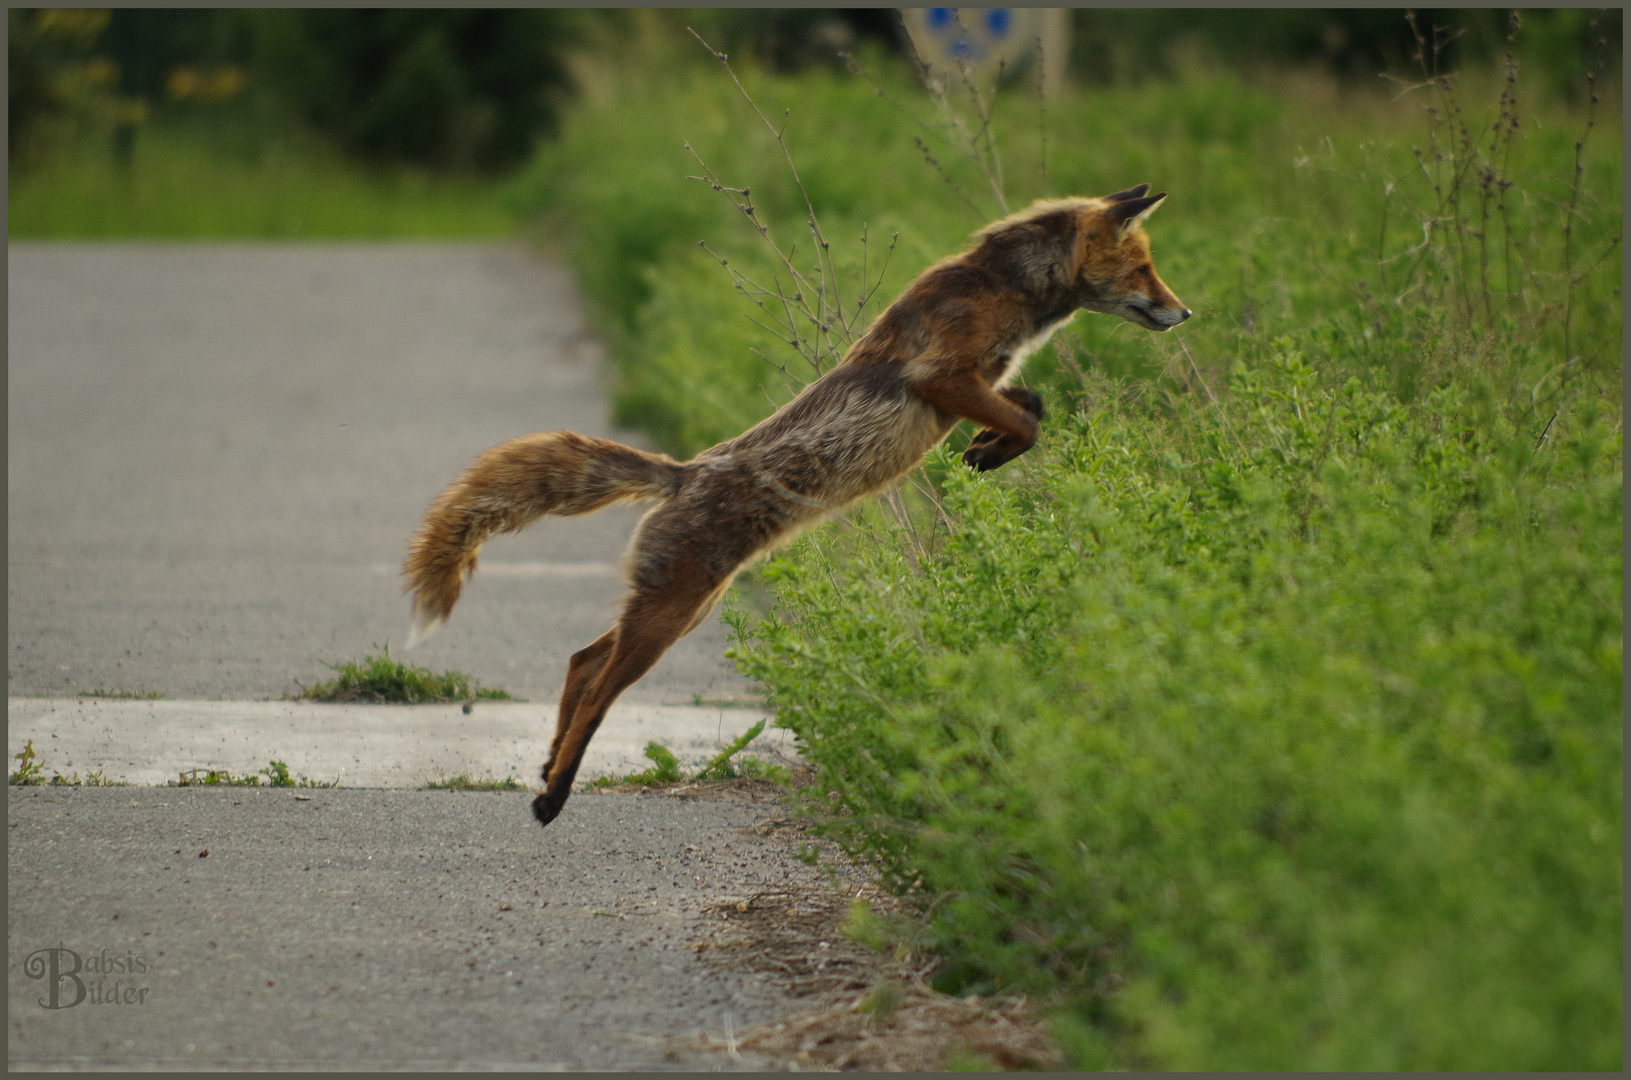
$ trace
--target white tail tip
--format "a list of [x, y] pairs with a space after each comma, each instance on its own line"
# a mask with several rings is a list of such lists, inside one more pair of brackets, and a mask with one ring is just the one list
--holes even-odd
[[420, 619], [416, 618], [411, 628], [404, 648], [405, 652], [413, 649], [433, 635], [443, 623], [443, 619], [431, 617], [427, 619]]

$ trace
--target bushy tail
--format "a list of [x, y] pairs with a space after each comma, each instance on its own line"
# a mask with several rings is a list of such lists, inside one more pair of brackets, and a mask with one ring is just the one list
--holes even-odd
[[549, 431], [512, 439], [483, 452], [431, 505], [410, 545], [404, 568], [407, 591], [413, 594], [414, 625], [409, 645], [425, 639], [448, 617], [475, 565], [480, 546], [493, 534], [517, 531], [546, 514], [577, 515], [588, 513], [622, 500], [667, 499], [678, 489], [683, 466], [666, 455], [643, 452], [612, 441], [564, 431]]

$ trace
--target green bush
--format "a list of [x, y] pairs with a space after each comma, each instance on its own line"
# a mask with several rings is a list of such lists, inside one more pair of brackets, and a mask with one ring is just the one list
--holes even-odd
[[[1168, 336], [1087, 315], [1025, 371], [1051, 402], [1040, 447], [992, 476], [961, 467], [958, 434], [907, 487], [907, 516], [861, 506], [763, 568], [775, 609], [758, 624], [736, 612], [738, 665], [762, 681], [819, 773], [806, 810], [926, 914], [948, 989], [1024, 989], [1058, 1008], [1058, 1032], [1079, 1067], [1202, 1069], [1613, 1069], [1620, 1065], [1620, 191], [1618, 119], [1523, 96], [1497, 72], [1390, 100], [1283, 73], [1255, 78], [1189, 64], [1177, 80], [1099, 87], [1048, 105], [1010, 95], [993, 108], [996, 155], [935, 121], [937, 103], [897, 77], [740, 77], [784, 137], [805, 182], [793, 184], [777, 142], [726, 77], [628, 84], [585, 103], [516, 191], [517, 203], [571, 224], [577, 265], [613, 345], [619, 415], [688, 455], [762, 417], [813, 373], [772, 310], [787, 268], [752, 227], [758, 220], [801, 269], [813, 261], [803, 194], [818, 215], [839, 284], [878, 281], [881, 301], [1001, 210], [1044, 194], [1101, 194], [1145, 179], [1174, 194], [1150, 226], [1159, 271], [1198, 315]], [[882, 238], [899, 232], [899, 245], [881, 277]]]
[[[1235, 359], [1261, 356], [1272, 338], [1317, 327], [1362, 377], [1409, 399], [1466, 359], [1464, 332], [1564, 349], [1562, 313], [1565, 297], [1574, 310], [1568, 353], [1600, 377], [1618, 379], [1620, 175], [1616, 118], [1597, 123], [1577, 186], [1570, 161], [1583, 116], [1525, 102], [1521, 133], [1473, 130], [1497, 113], [1498, 79], [1475, 76], [1468, 92], [1490, 102], [1452, 113], [1442, 100], [1350, 94], [1341, 109], [1320, 103], [1330, 86], [1292, 76], [1254, 85], [1227, 71], [1200, 68], [1173, 82], [1096, 88], [1050, 104], [1045, 115], [1024, 95], [998, 96], [993, 113], [1011, 208], [1045, 195], [1106, 193], [1146, 179], [1173, 193], [1151, 224], [1159, 272], [1197, 313], [1179, 335], [1155, 338], [1123, 322], [1084, 316], [1026, 368], [1028, 383], [1066, 393], [1081, 389], [1073, 365], [1129, 380], [1221, 378]], [[768, 312], [738, 293], [710, 251], [769, 292], [788, 292], [786, 268], [728, 197], [695, 180], [705, 165], [723, 186], [744, 188], [772, 240], [804, 271], [813, 262], [804, 193], [819, 217], [847, 311], [864, 287], [877, 290], [856, 330], [929, 263], [962, 247], [971, 231], [1002, 214], [990, 181], [940, 119], [939, 105], [878, 57], [861, 60], [871, 79], [816, 71], [791, 79], [739, 72], [748, 94], [784, 132], [804, 185], [794, 184], [778, 143], [720, 70], [684, 70], [670, 78], [631, 76], [566, 115], [559, 140], [544, 149], [511, 190], [512, 205], [561, 231], [612, 351], [616, 419], [648, 429], [668, 451], [690, 455], [762, 418], [813, 374]], [[1440, 110], [1426, 132], [1419, 123], [1423, 104]]]
[[1620, 1060], [1621, 483], [1619, 421], [1588, 400], [1535, 451], [1536, 431], [1496, 409], [1489, 385], [1446, 386], [1409, 408], [1352, 380], [1326, 387], [1293, 352], [1262, 368], [1237, 370], [1226, 406], [1160, 421], [1112, 403], [1058, 420], [1043, 452], [1004, 482], [966, 472], [941, 450], [948, 528], [930, 557], [917, 562], [897, 530], [860, 542], [820, 533], [770, 567], [778, 613], [745, 634], [737, 663], [765, 684], [820, 775], [832, 832], [902, 888], [936, 900], [935, 933], [952, 958], [951, 982], [1069, 994], [1080, 1063], [1175, 1069], [1614, 1069]]

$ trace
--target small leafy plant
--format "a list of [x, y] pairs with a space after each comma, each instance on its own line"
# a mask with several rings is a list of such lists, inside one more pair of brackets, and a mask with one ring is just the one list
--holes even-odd
[[19, 767], [10, 774], [8, 782], [12, 785], [27, 786], [41, 784], [45, 782], [41, 774], [43, 770], [43, 761], [40, 760], [30, 738], [22, 751], [13, 757], [19, 762]]
[[494, 778], [490, 777], [474, 778], [466, 773], [454, 776], [428, 781], [423, 785], [422, 790], [475, 791], [492, 791], [519, 792], [532, 790], [529, 786], [514, 777]]
[[167, 787], [211, 786], [301, 788], [338, 788], [339, 778], [328, 782], [309, 779], [303, 775], [292, 775], [287, 764], [278, 760], [272, 760], [267, 767], [254, 774], [233, 775], [229, 770], [203, 769], [182, 770], [177, 780], [167, 782]]
[[45, 784], [52, 786], [130, 786], [122, 782], [107, 779], [102, 771], [91, 771], [82, 779], [77, 771], [69, 775], [54, 774], [47, 780], [43, 774], [43, 761], [35, 750], [32, 741], [28, 740], [24, 749], [13, 757], [20, 763], [18, 769], [9, 776], [8, 783], [19, 786], [33, 786]]
[[676, 756], [666, 747], [655, 741], [648, 742], [643, 754], [654, 763], [652, 768], [619, 778], [601, 777], [589, 783], [591, 788], [615, 787], [627, 784], [644, 785], [676, 784], [688, 780], [702, 781], [739, 779], [760, 780], [784, 784], [790, 781], [791, 775], [786, 768], [750, 755], [736, 761], [736, 755], [764, 731], [767, 720], [761, 719], [707, 762], [691, 777], [686, 776]]

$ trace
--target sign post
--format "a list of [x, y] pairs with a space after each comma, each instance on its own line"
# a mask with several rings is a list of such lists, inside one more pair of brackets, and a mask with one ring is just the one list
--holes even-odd
[[1041, 92], [1051, 98], [1062, 90], [1069, 46], [1069, 9], [1015, 8], [968, 9], [922, 8], [902, 10], [902, 18], [920, 60], [928, 67], [931, 79], [938, 73], [965, 72], [984, 81], [995, 78], [999, 71], [1012, 69], [1040, 46], [1042, 67]]

